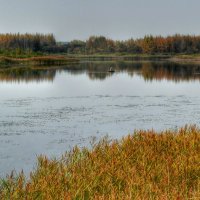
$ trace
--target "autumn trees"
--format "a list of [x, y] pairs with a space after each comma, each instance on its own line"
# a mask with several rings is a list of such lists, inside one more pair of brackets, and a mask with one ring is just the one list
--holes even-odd
[[14, 50], [12, 49], [19, 50], [29, 50], [37, 52], [38, 51], [42, 51], [46, 48], [50, 46], [56, 45], [56, 41], [53, 35], [54, 34], [21, 34], [17, 33], [19, 34], [0, 34], [0, 50]]
[[70, 53], [78, 53], [76, 52], [89, 54], [100, 53], [117, 53], [148, 54], [166, 54], [187, 53], [185, 54], [192, 53], [200, 53], [200, 36], [180, 35], [176, 34], [176, 35], [164, 37], [160, 36], [156, 36], [148, 35], [143, 38], [137, 39], [131, 39], [123, 41], [115, 41], [111, 39], [107, 38], [103, 36], [91, 36], [86, 42], [82, 41], [77, 42], [79, 43], [74, 50], [70, 47], [73, 46], [74, 41], [70, 42], [68, 46]]
[[137, 39], [130, 39], [122, 41], [118, 40], [116, 41], [106, 37], [102, 36], [91, 36], [88, 40], [84, 41], [78, 40], [74, 40], [70, 42], [57, 42], [52, 34], [0, 34], [0, 52], [5, 51], [14, 51], [18, 53], [22, 51], [30, 52], [38, 52], [61, 53], [85, 54], [106, 53], [117, 53], [140, 54], [172, 54], [183, 53], [187, 54], [196, 53], [200, 53], [200, 36], [188, 35], [181, 35], [177, 34], [172, 36], [165, 37], [148, 35], [143, 38]]

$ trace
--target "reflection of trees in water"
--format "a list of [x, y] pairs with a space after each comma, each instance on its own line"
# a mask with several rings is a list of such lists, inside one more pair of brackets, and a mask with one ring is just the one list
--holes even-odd
[[142, 76], [146, 81], [159, 80], [171, 80], [177, 82], [181, 81], [185, 81], [200, 80], [200, 67], [199, 65], [185, 64], [180, 64], [169, 62], [114, 62], [116, 63], [102, 64], [95, 64], [98, 66], [94, 67], [88, 67], [88, 73], [94, 72], [93, 75], [93, 79], [101, 79], [101, 80], [112, 75], [113, 74], [108, 73], [104, 73], [103, 77], [101, 73], [95, 73], [95, 71], [102, 71], [107, 72], [110, 66], [111, 67], [117, 72], [115, 73], [122, 72], [127, 73], [131, 76], [137, 75]]
[[111, 67], [117, 72], [115, 73], [125, 71], [129, 73], [131, 75], [137, 71], [138, 65], [140, 66], [140, 64], [136, 63], [134, 65], [134, 72], [131, 68], [131, 71], [129, 71], [133, 64], [131, 61], [131, 63], [127, 62], [119, 62], [113, 61], [109, 62], [106, 61], [102, 62], [88, 62], [82, 63], [76, 66], [70, 70], [70, 67], [68, 70], [71, 74], [82, 73], [86, 73], [92, 81], [93, 80], [104, 80], [109, 77], [115, 74], [113, 73], [108, 72]]
[[159, 81], [164, 79], [167, 80], [171, 80], [176, 82], [185, 81], [200, 80], [200, 73], [199, 75], [200, 70], [200, 66], [196, 65], [180, 64], [168, 62], [169, 63], [147, 63], [142, 66], [141, 70], [141, 74], [144, 78], [145, 80], [150, 81], [155, 80], [159, 80]]
[[45, 81], [53, 81], [54, 78], [56, 74], [56, 71], [54, 70], [39, 69], [25, 68], [10, 68], [8, 69], [0, 70], [0, 81], [13, 82], [19, 82], [23, 81], [28, 82], [34, 81], [38, 82]]
[[94, 61], [92, 62], [85, 62], [78, 64], [68, 65], [62, 68], [14, 68], [4, 69], [0, 70], [0, 81], [26, 81], [24, 82], [35, 81], [39, 82], [42, 81], [53, 81], [57, 72], [65, 72], [69, 73], [73, 75], [87, 74], [91, 80], [104, 80], [109, 77], [116, 73], [109, 73], [108, 70], [112, 67], [117, 73], [121, 72], [122, 73], [127, 73], [131, 76], [138, 75], [143, 77], [146, 81], [159, 80], [165, 79], [170, 80], [177, 82], [182, 81], [200, 80], [200, 65], [184, 64], [180, 64], [169, 62], [150, 62], [146, 61], [142, 62], [131, 62], [119, 61], [101, 62]]
[[146, 81], [159, 80], [165, 79], [167, 80], [171, 80], [177, 82], [181, 81], [185, 81], [200, 80], [200, 67], [199, 65], [189, 64], [180, 64], [169, 62], [146, 62], [148, 61], [142, 62], [128, 62], [121, 61], [117, 62], [99, 62], [83, 63], [78, 66], [80, 71], [83, 71], [87, 73], [89, 77], [93, 80], [96, 79], [103, 80], [111, 76], [115, 74], [113, 74], [108, 72], [109, 68], [112, 67], [116, 72], [117, 73], [122, 72], [127, 73], [131, 76], [138, 75], [143, 77]]

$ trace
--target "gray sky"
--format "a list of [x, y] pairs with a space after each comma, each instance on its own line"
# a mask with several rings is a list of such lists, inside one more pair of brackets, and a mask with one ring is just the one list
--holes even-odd
[[37, 32], [44, 33], [50, 32], [55, 35], [57, 40], [64, 41], [68, 41], [74, 39], [86, 39], [91, 35], [103, 35], [115, 39], [123, 39], [143, 37], [145, 34], [164, 35], [179, 33], [184, 34], [200, 34], [200, 11], [200, 0], [0, 0], [0, 33], [11, 32], [18, 32], [22, 33], [27, 32], [33, 33]]

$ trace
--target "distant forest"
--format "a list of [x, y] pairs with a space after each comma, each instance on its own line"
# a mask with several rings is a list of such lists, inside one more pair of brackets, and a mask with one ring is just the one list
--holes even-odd
[[0, 53], [7, 51], [26, 52], [36, 52], [59, 53], [82, 54], [109, 53], [118, 53], [141, 54], [170, 54], [183, 53], [187, 54], [200, 53], [200, 36], [188, 35], [180, 35], [178, 34], [171, 36], [164, 37], [160, 36], [153, 36], [149, 35], [139, 39], [131, 39], [122, 41], [114, 40], [107, 38], [103, 36], [91, 36], [88, 40], [84, 41], [78, 40], [74, 40], [70, 42], [57, 42], [53, 34], [0, 34]]
[[54, 34], [0, 34], [0, 49], [1, 51], [10, 50], [15, 50], [13, 49], [20, 51], [20, 50], [33, 51], [35, 52], [40, 51], [46, 51], [48, 48], [56, 45], [56, 41], [54, 36], [52, 35]]

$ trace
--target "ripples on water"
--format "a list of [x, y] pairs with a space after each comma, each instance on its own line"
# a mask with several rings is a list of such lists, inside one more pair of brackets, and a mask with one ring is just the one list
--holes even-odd
[[[159, 62], [86, 62], [73, 66], [67, 66], [62, 69], [35, 69], [17, 68], [2, 70], [0, 72], [0, 114], [0, 175], [3, 176], [8, 173], [13, 169], [19, 170], [23, 168], [27, 172], [34, 166], [36, 155], [43, 154], [51, 156], [59, 156], [67, 150], [71, 148], [75, 145], [83, 146], [88, 145], [94, 136], [98, 138], [108, 135], [112, 138], [120, 138], [128, 133], [132, 133], [136, 129], [154, 129], [159, 130], [167, 128], [175, 129], [186, 124], [200, 124], [200, 104], [199, 83], [200, 77], [197, 73], [200, 69], [198, 65], [193, 66]], [[111, 65], [117, 72], [113, 74], [106, 72]]]

